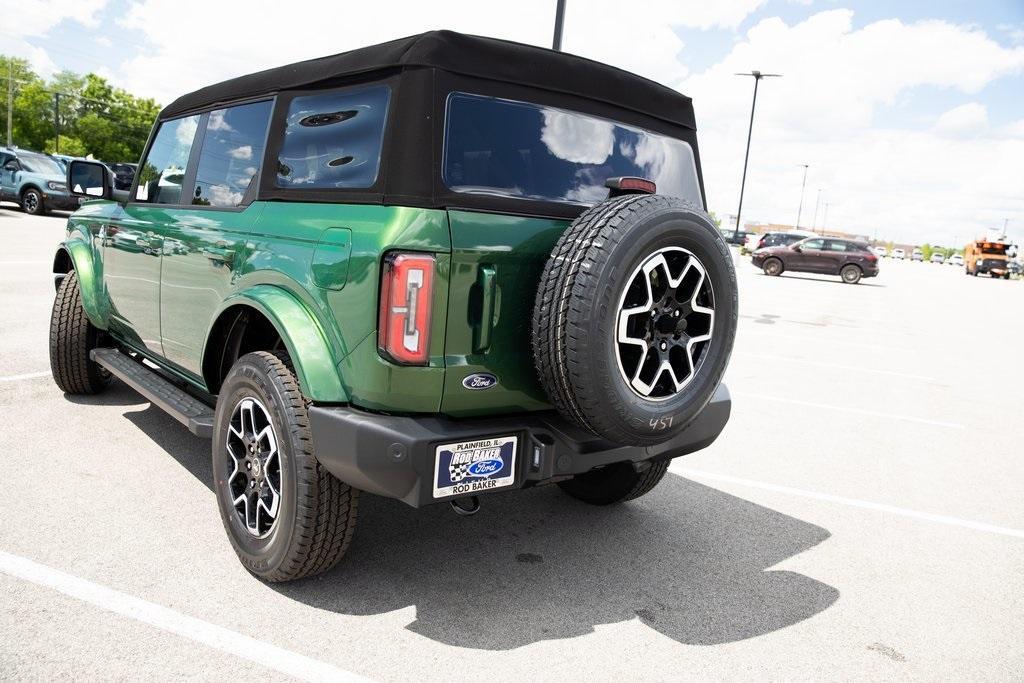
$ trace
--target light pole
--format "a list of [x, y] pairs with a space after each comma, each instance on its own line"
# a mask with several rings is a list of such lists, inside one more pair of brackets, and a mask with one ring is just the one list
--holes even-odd
[[827, 226], [827, 217], [829, 205], [829, 201], [826, 201], [825, 206], [823, 219], [822, 223], [822, 227], [823, 233]]
[[814, 217], [812, 223], [812, 231], [816, 231], [818, 225], [817, 220], [820, 203], [822, 188], [817, 189], [817, 195], [815, 207]]
[[802, 205], [804, 194], [807, 176], [808, 164], [800, 164], [804, 169], [802, 185], [801, 186], [800, 200], [798, 210], [798, 214], [796, 222], [796, 229], [800, 229], [799, 228], [800, 219], [802, 211]]
[[557, 0], [556, 9], [556, 14], [552, 49], [556, 51], [561, 51], [562, 38], [563, 34], [564, 16], [565, 6], [566, 0]]
[[764, 74], [757, 70], [753, 70], [748, 73], [738, 73], [734, 75], [753, 77], [755, 82], [747, 142], [739, 202], [733, 239], [734, 244], [737, 240], [741, 222], [741, 215], [749, 155], [752, 130], [759, 81], [763, 78], [770, 77], [780, 77], [782, 74]]
[[9, 149], [12, 145], [12, 129], [13, 107], [13, 57], [8, 57], [8, 64], [7, 117], [6, 144]]

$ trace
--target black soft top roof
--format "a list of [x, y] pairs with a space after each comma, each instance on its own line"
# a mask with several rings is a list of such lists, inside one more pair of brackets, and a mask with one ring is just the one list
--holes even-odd
[[414, 68], [434, 68], [458, 74], [583, 97], [637, 112], [691, 129], [696, 129], [691, 99], [660, 84], [620, 69], [577, 56], [514, 42], [447, 31], [432, 31], [356, 50], [270, 69], [208, 86], [178, 98], [161, 112], [160, 118], [164, 119], [224, 103], [280, 91], [343, 82], [346, 77], [363, 78], [375, 73]]

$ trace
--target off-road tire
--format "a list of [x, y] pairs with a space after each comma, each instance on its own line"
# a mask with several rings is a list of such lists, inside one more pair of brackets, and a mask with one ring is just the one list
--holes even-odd
[[644, 471], [638, 473], [630, 462], [618, 463], [575, 476], [573, 479], [557, 483], [559, 487], [570, 496], [584, 502], [596, 505], [607, 505], [625, 502], [640, 497], [652, 490], [664, 478], [671, 460], [662, 460], [653, 463]]
[[64, 277], [58, 289], [52, 310], [49, 337], [49, 352], [51, 372], [55, 382], [61, 390], [68, 394], [95, 394], [104, 390], [110, 382], [110, 373], [90, 358], [91, 350], [100, 346], [106, 335], [91, 324], [84, 310], [77, 274], [73, 270]]
[[847, 264], [840, 270], [840, 276], [843, 282], [847, 284], [858, 284], [863, 274], [862, 270], [858, 266], [851, 264]]
[[[536, 297], [532, 321], [532, 342], [536, 371], [550, 401], [564, 417], [611, 442], [640, 446], [653, 445], [672, 439], [690, 423], [708, 403], [720, 383], [732, 350], [737, 320], [737, 293], [735, 272], [729, 248], [711, 219], [700, 209], [682, 199], [659, 195], [631, 195], [609, 199], [591, 208], [574, 221], [557, 242], [545, 266]], [[659, 249], [669, 247], [684, 248], [696, 256], [705, 267], [714, 292], [714, 331], [702, 363], [687, 385], [670, 398], [657, 401], [645, 399], [631, 389], [620, 370], [614, 337], [619, 301], [636, 268]]]
[[47, 212], [43, 198], [42, 193], [34, 188], [29, 188], [22, 193], [21, 198], [21, 206], [24, 212], [30, 215], [45, 215]]
[[[252, 573], [267, 582], [282, 582], [323, 573], [336, 565], [348, 549], [356, 526], [359, 491], [334, 477], [316, 460], [306, 405], [286, 351], [260, 352], [246, 354], [235, 362], [223, 384], [218, 398], [212, 453], [215, 490], [222, 521], [230, 541], [243, 565]], [[251, 535], [239, 520], [226, 484], [228, 459], [226, 441], [227, 429], [234, 408], [244, 397], [256, 397], [269, 410], [278, 441], [281, 476], [281, 499], [279, 517], [266, 539]]]
[[781, 260], [775, 257], [768, 257], [762, 265], [762, 269], [765, 275], [770, 276], [780, 276], [784, 271], [784, 266]]

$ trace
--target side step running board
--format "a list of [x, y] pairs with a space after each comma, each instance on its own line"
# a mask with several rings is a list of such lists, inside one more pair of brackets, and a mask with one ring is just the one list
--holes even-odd
[[116, 377], [130, 386], [139, 393], [187, 427], [194, 434], [201, 437], [212, 438], [214, 422], [214, 409], [195, 398], [140, 362], [114, 348], [99, 348], [91, 350], [90, 357]]

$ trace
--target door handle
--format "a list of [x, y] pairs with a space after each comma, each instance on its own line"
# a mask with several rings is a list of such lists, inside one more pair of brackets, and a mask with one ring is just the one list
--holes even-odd
[[491, 265], [483, 265], [478, 269], [476, 286], [480, 295], [479, 316], [473, 328], [473, 353], [481, 353], [487, 351], [491, 345], [493, 321], [496, 304], [496, 268]]

